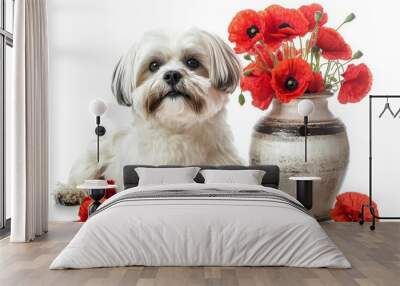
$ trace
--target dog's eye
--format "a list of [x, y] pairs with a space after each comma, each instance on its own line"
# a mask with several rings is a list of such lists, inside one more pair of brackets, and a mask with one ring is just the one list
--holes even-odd
[[190, 58], [186, 60], [186, 65], [191, 69], [197, 69], [200, 65], [199, 61], [193, 58]]
[[149, 70], [152, 72], [156, 72], [160, 67], [160, 63], [158, 61], [154, 61], [152, 62], [151, 62], [149, 66]]

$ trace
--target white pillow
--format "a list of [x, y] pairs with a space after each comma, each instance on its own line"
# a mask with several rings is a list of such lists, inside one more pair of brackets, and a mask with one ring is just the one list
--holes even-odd
[[261, 185], [263, 178], [265, 174], [265, 171], [259, 170], [225, 170], [205, 169], [200, 172], [204, 178], [206, 183], [233, 183], [238, 184], [257, 185]]
[[178, 184], [190, 183], [194, 183], [194, 179], [198, 173], [200, 169], [199, 167], [189, 167], [167, 168], [154, 168], [138, 167], [134, 169], [137, 173], [139, 178], [138, 186], [153, 185]]

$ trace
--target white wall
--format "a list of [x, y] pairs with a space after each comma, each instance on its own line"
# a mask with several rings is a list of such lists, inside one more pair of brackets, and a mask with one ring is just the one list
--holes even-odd
[[[100, 97], [109, 102], [111, 106], [104, 119], [105, 126], [111, 131], [129, 120], [129, 110], [116, 104], [111, 96], [110, 87], [111, 73], [118, 59], [143, 32], [157, 28], [170, 28], [174, 30], [181, 30], [194, 26], [218, 33], [222, 38], [227, 39], [227, 27], [235, 12], [245, 8], [262, 9], [273, 2], [289, 7], [297, 7], [314, 1], [303, 1], [217, 0], [168, 0], [145, 0], [141, 1], [123, 0], [48, 0], [49, 21], [50, 73], [50, 186], [52, 191], [57, 181], [66, 181], [69, 170], [73, 162], [89, 140], [93, 138], [94, 120], [88, 111], [88, 104], [94, 97]], [[400, 60], [398, 54], [400, 41], [398, 35], [398, 1], [349, 0], [345, 1], [318, 1], [324, 6], [330, 17], [328, 24], [336, 27], [351, 11], [357, 15], [356, 21], [345, 26], [341, 32], [353, 49], [361, 49], [365, 55], [363, 59], [370, 67], [374, 75], [373, 93], [400, 93], [399, 72]], [[400, 119], [380, 121], [376, 125], [381, 131], [376, 134], [377, 145], [376, 154], [380, 159], [376, 161], [375, 192], [375, 199], [381, 207], [381, 213], [385, 215], [399, 215], [400, 191], [396, 187], [400, 182], [399, 170], [400, 154], [398, 144], [400, 137]], [[356, 105], [340, 105], [335, 99], [331, 99], [331, 108], [347, 125], [351, 149], [351, 155], [349, 168], [342, 191], [368, 192], [368, 100]], [[241, 155], [247, 159], [252, 127], [263, 112], [252, 107], [248, 104], [243, 108], [237, 104], [237, 91], [228, 106], [229, 118], [235, 137], [235, 141]], [[76, 211], [63, 207], [55, 207], [50, 199], [50, 219], [70, 219], [76, 217]], [[396, 106], [400, 107], [400, 100]]]

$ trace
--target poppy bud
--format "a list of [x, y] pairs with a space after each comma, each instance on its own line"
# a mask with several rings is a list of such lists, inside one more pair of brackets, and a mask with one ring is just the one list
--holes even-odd
[[239, 104], [242, 106], [243, 106], [245, 102], [245, 98], [243, 94], [244, 93], [240, 93], [238, 100], [239, 100]]
[[356, 17], [357, 16], [353, 13], [350, 14], [345, 18], [344, 23], [347, 23], [353, 21]]
[[247, 76], [251, 75], [254, 70], [255, 69], [249, 69], [243, 72], [244, 77], [245, 76]]
[[319, 23], [319, 22], [321, 19], [322, 15], [323, 15], [321, 11], [316, 11], [314, 15], [315, 22], [318, 23]]
[[315, 44], [312, 48], [312, 53], [318, 53], [320, 50], [321, 49], [317, 46]]
[[251, 56], [249, 54], [245, 54], [247, 55], [244, 55], [244, 59], [250, 61], [251, 60]]
[[354, 53], [352, 58], [353, 60], [361, 58], [363, 55], [363, 53], [359, 50]]

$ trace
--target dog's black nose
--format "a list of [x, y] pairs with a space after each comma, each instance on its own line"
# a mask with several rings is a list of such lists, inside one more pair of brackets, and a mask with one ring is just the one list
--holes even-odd
[[172, 70], [173, 71], [168, 71], [164, 74], [163, 78], [166, 83], [171, 86], [175, 86], [180, 80], [182, 78], [182, 74], [180, 72]]

